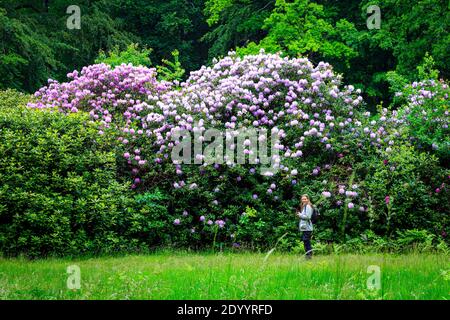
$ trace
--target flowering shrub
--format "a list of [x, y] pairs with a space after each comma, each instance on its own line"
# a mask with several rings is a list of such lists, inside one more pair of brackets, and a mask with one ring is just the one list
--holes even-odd
[[449, 124], [450, 120], [449, 109], [450, 104], [449, 99], [450, 90], [448, 84], [443, 81], [429, 80], [419, 81], [405, 87], [403, 91], [397, 94], [406, 96], [407, 102], [399, 111], [399, 118], [405, 121], [409, 128], [412, 136], [418, 143], [419, 147], [428, 150], [434, 150], [443, 158], [450, 159], [450, 135]]
[[386, 155], [382, 162], [376, 156], [364, 162], [367, 172], [365, 183], [368, 195], [370, 195], [368, 216], [369, 228], [381, 234], [389, 234], [395, 230], [401, 230], [406, 227], [410, 228], [419, 227], [431, 230], [437, 235], [448, 226], [448, 216], [447, 212], [450, 205], [449, 198], [449, 180], [448, 171], [440, 167], [437, 157], [423, 152], [419, 152], [410, 146], [402, 145], [394, 147], [392, 152]]
[[82, 68], [81, 74], [76, 71], [68, 74], [68, 78], [73, 80], [66, 83], [59, 83], [54, 80], [49, 80], [49, 85], [40, 89], [34, 94], [38, 101], [29, 103], [29, 107], [36, 108], [56, 108], [63, 113], [75, 113], [79, 111], [87, 111], [93, 120], [99, 121], [102, 128], [109, 128], [112, 122], [121, 123], [128, 127], [135, 118], [139, 118], [139, 114], [146, 105], [143, 101], [150, 95], [168, 89], [168, 82], [157, 82], [155, 78], [156, 71], [142, 66], [138, 67], [123, 64], [114, 68], [106, 64], [98, 64]]
[[[182, 84], [157, 81], [153, 69], [123, 65], [112, 69], [104, 64], [84, 68], [80, 76], [75, 72], [69, 75], [71, 82], [59, 84], [53, 81], [35, 94], [38, 101], [29, 105], [35, 108], [56, 108], [65, 113], [88, 112], [92, 121], [99, 122], [101, 135], [106, 133], [116, 140], [115, 150], [120, 159], [121, 173], [132, 181], [132, 188], [141, 193], [152, 192], [157, 189], [165, 193], [168, 212], [162, 222], [168, 227], [162, 231], [161, 238], [170, 238], [171, 243], [183, 245], [201, 245], [225, 241], [240, 246], [244, 244], [263, 245], [272, 244], [287, 231], [286, 241], [297, 237], [295, 209], [302, 193], [308, 193], [322, 208], [323, 216], [316, 232], [318, 239], [345, 239], [346, 234], [355, 235], [372, 226], [371, 222], [385, 223], [384, 214], [388, 195], [391, 212], [402, 212], [400, 220], [392, 224], [392, 228], [421, 228], [422, 219], [401, 220], [409, 214], [420, 216], [424, 211], [448, 212], [448, 203], [439, 204], [434, 197], [443, 197], [448, 190], [443, 171], [429, 173], [437, 178], [430, 179], [422, 175], [417, 178], [423, 192], [430, 192], [440, 180], [442, 192], [429, 194], [430, 199], [418, 212], [415, 201], [396, 201], [410, 188], [403, 185], [392, 186], [393, 181], [406, 181], [429, 160], [408, 161], [415, 157], [415, 150], [401, 153], [408, 159], [403, 164], [413, 167], [400, 172], [394, 165], [401, 160], [394, 157], [400, 145], [409, 146], [411, 140], [404, 112], [382, 109], [374, 116], [365, 111], [361, 92], [352, 86], [341, 86], [341, 76], [335, 74], [331, 66], [322, 62], [315, 66], [305, 58], [283, 58], [277, 54], [258, 54], [241, 58], [231, 52], [228, 56], [194, 72]], [[258, 158], [260, 162], [236, 164], [226, 153], [222, 162], [209, 163], [201, 151], [210, 144], [206, 131], [212, 128], [219, 130], [232, 150], [242, 150], [246, 156]], [[280, 140], [272, 145], [271, 170], [261, 171], [261, 159], [251, 148], [268, 138], [235, 140], [242, 128], [266, 129]], [[171, 156], [181, 142], [175, 138], [180, 131], [189, 133], [201, 148], [194, 150], [191, 163], [181, 163]], [[445, 219], [440, 225], [444, 229], [448, 223]]]

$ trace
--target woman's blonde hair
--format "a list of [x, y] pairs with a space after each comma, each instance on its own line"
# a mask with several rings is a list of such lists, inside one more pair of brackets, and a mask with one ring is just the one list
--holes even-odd
[[306, 197], [308, 200], [307, 205], [310, 205], [312, 208], [312, 203], [309, 196], [310, 195], [304, 194], [300, 197], [300, 211], [303, 211], [303, 206], [304, 208], [303, 201], [302, 203], [301, 198]]

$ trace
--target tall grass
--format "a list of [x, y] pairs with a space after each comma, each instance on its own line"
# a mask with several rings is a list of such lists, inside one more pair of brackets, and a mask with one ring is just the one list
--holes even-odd
[[[340, 255], [318, 256], [309, 261], [298, 255], [273, 253], [269, 255], [250, 253], [204, 253], [163, 252], [152, 255], [92, 258], [32, 260], [19, 259], [0, 259], [0, 299], [450, 299], [450, 260], [448, 255], [424, 254], [392, 255]], [[81, 290], [72, 290], [67, 288], [67, 269], [68, 265], [79, 265], [81, 272]], [[369, 265], [379, 266], [381, 271], [381, 287], [378, 291], [368, 289], [367, 280], [370, 275], [367, 271]]]

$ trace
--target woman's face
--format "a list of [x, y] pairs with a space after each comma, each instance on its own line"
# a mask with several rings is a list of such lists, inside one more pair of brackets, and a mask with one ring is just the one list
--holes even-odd
[[303, 196], [301, 199], [302, 204], [304, 205], [308, 203], [308, 198]]

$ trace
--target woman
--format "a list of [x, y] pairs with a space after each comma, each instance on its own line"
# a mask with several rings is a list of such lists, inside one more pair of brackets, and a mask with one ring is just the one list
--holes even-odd
[[304, 194], [301, 198], [300, 210], [296, 212], [298, 212], [298, 216], [300, 217], [299, 228], [302, 233], [302, 241], [303, 241], [306, 254], [306, 258], [309, 259], [312, 257], [311, 238], [313, 229], [313, 225], [311, 221], [313, 210], [312, 204], [308, 195]]

